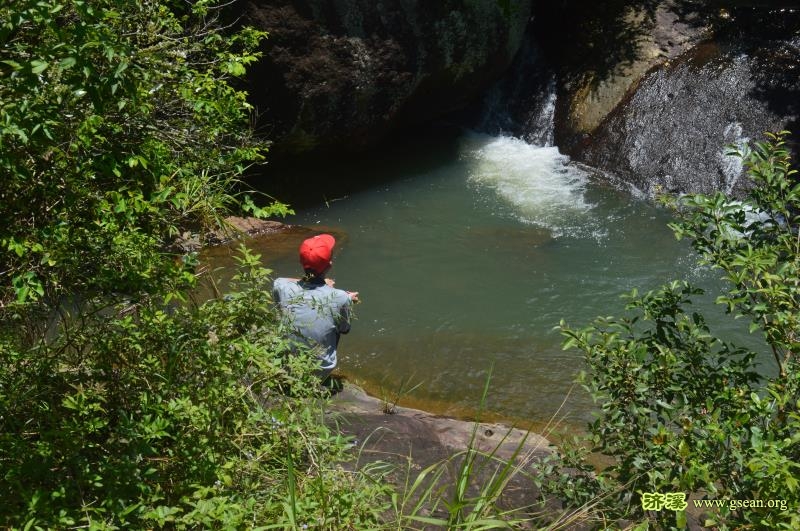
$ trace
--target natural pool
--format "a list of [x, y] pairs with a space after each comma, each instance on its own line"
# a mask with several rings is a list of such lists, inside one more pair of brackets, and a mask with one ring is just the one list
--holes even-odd
[[[700, 267], [686, 242], [677, 242], [668, 226], [669, 212], [612, 186], [570, 163], [555, 147], [535, 147], [515, 138], [465, 133], [439, 144], [421, 141], [345, 169], [335, 166], [313, 170], [335, 181], [346, 170], [353, 179], [379, 175], [372, 186], [334, 196], [317, 188], [317, 179], [305, 175], [310, 190], [325, 196], [318, 204], [301, 208], [285, 222], [334, 233], [339, 239], [332, 276], [340, 288], [359, 291], [363, 302], [356, 307], [357, 320], [340, 345], [340, 370], [379, 397], [403, 396], [401, 403], [455, 416], [469, 416], [478, 406], [487, 376], [492, 374], [486, 409], [491, 417], [544, 423], [560, 409], [567, 422], [577, 426], [590, 417], [591, 400], [577, 388], [565, 399], [582, 364], [579, 352], [561, 350], [561, 336], [554, 329], [562, 318], [574, 326], [584, 325], [599, 315], [622, 314], [621, 294], [636, 288], [644, 292], [672, 279], [686, 278], [704, 287], [718, 286], [717, 274]], [[307, 233], [299, 232], [278, 237], [256, 238], [250, 242], [279, 277], [300, 275], [295, 249]], [[739, 326], [715, 308], [715, 324], [734, 335]], [[742, 341], [758, 344], [754, 337], [739, 337]], [[216, 251], [218, 264], [227, 263]]]

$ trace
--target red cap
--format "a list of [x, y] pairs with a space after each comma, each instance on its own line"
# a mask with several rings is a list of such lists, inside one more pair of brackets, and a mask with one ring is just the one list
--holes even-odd
[[321, 274], [327, 270], [331, 265], [332, 251], [335, 244], [335, 238], [328, 234], [322, 234], [307, 239], [303, 241], [299, 248], [300, 260], [302, 267], [306, 270], [311, 270], [317, 274]]

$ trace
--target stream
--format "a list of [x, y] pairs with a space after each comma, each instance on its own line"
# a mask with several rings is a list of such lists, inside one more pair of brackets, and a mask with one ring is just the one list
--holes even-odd
[[[447, 415], [470, 418], [481, 407], [484, 417], [541, 425], [554, 418], [568, 425], [581, 425], [591, 418], [592, 401], [573, 381], [583, 365], [580, 352], [561, 350], [562, 336], [554, 329], [562, 318], [573, 326], [583, 326], [599, 315], [621, 315], [624, 303], [618, 296], [637, 287], [642, 293], [670, 280], [684, 278], [710, 290], [719, 288], [718, 274], [699, 265], [687, 242], [677, 241], [667, 226], [671, 213], [572, 164], [556, 147], [535, 146], [510, 136], [463, 133], [423, 137], [356, 163], [307, 170], [291, 178], [307, 180], [306, 198], [319, 194], [284, 222], [334, 234], [338, 241], [331, 275], [339, 288], [361, 292], [351, 333], [341, 339], [338, 370], [377, 397]], [[250, 239], [250, 244], [277, 276], [300, 276], [296, 247], [309, 231]], [[720, 334], [757, 348], [759, 342], [713, 304], [711, 297], [699, 302]], [[332, 195], [320, 184], [345, 174], [355, 183], [372, 178], [374, 184]], [[213, 253], [212, 263], [229, 266], [231, 250], [219, 249]], [[491, 373], [486, 403], [481, 405], [481, 395]]]

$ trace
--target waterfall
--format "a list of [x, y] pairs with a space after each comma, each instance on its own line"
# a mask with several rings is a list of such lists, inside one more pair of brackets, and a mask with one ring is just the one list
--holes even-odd
[[586, 187], [589, 181], [587, 172], [575, 165], [554, 146], [554, 119], [557, 100], [557, 85], [555, 73], [545, 64], [537, 44], [529, 40], [523, 45], [508, 74], [488, 91], [482, 102], [478, 119], [474, 127], [479, 132], [465, 138], [462, 157], [470, 165], [469, 182], [477, 189], [493, 193], [509, 206], [517, 220], [547, 230], [551, 237], [588, 237], [601, 242], [607, 234], [593, 211], [595, 204], [586, 198]]
[[554, 145], [554, 118], [557, 95], [556, 75], [544, 62], [536, 44], [528, 41], [522, 47], [508, 74], [488, 91], [483, 101], [479, 119], [475, 127], [478, 131], [493, 135], [505, 135], [520, 138], [532, 145], [546, 147]]
[[586, 198], [586, 188], [589, 182], [588, 174], [576, 166], [569, 163], [569, 157], [560, 154], [555, 146], [538, 146], [529, 143], [524, 139], [502, 135], [471, 134], [465, 137], [462, 146], [461, 159], [468, 165], [469, 183], [478, 190], [494, 194], [511, 209], [513, 217], [523, 223], [546, 229], [552, 238], [567, 237], [589, 237], [599, 241], [605, 238], [606, 232], [602, 227], [603, 223], [594, 211], [595, 204]]
[[523, 136], [527, 142], [537, 145], [548, 146], [554, 146], [554, 118], [556, 103], [556, 83], [555, 76], [552, 75], [548, 82], [542, 99], [537, 102], [536, 106], [532, 108], [524, 127], [526, 132]]
[[717, 159], [721, 174], [722, 180], [721, 186], [726, 195], [732, 195], [735, 186], [740, 177], [743, 173], [743, 162], [741, 158], [730, 154], [728, 146], [733, 145], [739, 150], [744, 149], [751, 140], [744, 135], [744, 130], [741, 123], [733, 122], [728, 125], [724, 130], [723, 135], [725, 142], [725, 147], [721, 148], [717, 155]]

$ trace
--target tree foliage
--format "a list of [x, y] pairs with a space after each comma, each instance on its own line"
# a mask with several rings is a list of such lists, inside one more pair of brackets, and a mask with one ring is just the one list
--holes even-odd
[[362, 477], [337, 466], [350, 446], [326, 426], [310, 399], [321, 399], [313, 355], [290, 354], [268, 293], [271, 282], [258, 257], [243, 249], [231, 293], [196, 307], [182, 306], [169, 311], [151, 299], [133, 306], [121, 304], [106, 308], [104, 313], [61, 321], [61, 333], [46, 345], [25, 352], [4, 347], [0, 376], [2, 481], [0, 485], [0, 524], [13, 527], [62, 528], [84, 525], [95, 529], [172, 527], [181, 528], [252, 528], [280, 522], [279, 528], [321, 523], [323, 528], [370, 527], [382, 505], [375, 500], [383, 493], [380, 487], [367, 488]]
[[5, 311], [15, 302], [41, 301], [52, 308], [66, 295], [106, 292], [153, 292], [176, 278], [174, 261], [161, 259], [179, 231], [219, 222], [226, 208], [233, 207], [232, 183], [246, 165], [263, 157], [264, 143], [253, 138], [248, 127], [249, 108], [244, 93], [233, 88], [229, 82], [257, 57], [255, 50], [262, 33], [248, 29], [223, 35], [217, 21], [219, 10], [207, 1], [196, 2], [179, 12], [165, 2], [150, 0], [101, 1], [22, 0], [0, 7], [0, 172], [0, 218], [8, 221], [0, 227], [0, 306]]
[[262, 160], [266, 145], [251, 134], [246, 96], [232, 84], [255, 58], [262, 32], [222, 25], [224, 10], [206, 0], [191, 2], [144, 0], [22, 0], [0, 4], [0, 304], [0, 527], [39, 529], [82, 527], [93, 529], [311, 527], [338, 529], [369, 527], [382, 508], [382, 486], [366, 487], [363, 476], [337, 465], [350, 444], [324, 425], [312, 357], [289, 354], [269, 296], [269, 278], [256, 257], [243, 248], [232, 293], [200, 304], [190, 296], [197, 283], [196, 258], [175, 246], [178, 237], [224, 226], [223, 217], [238, 208], [260, 215], [285, 212], [282, 204], [259, 209], [236, 186], [247, 165]]
[[[611, 466], [594, 475], [580, 452], [565, 454], [570, 458], [549, 466], [552, 473], [542, 484], [576, 506], [592, 504], [603, 518], [653, 522], [664, 528], [687, 526], [687, 510], [645, 510], [641, 498], [649, 493], [683, 493], [688, 501], [698, 499], [735, 500], [723, 507], [692, 512], [703, 523], [721, 528], [798, 528], [800, 519], [796, 509], [800, 503], [800, 419], [798, 349], [800, 238], [800, 191], [785, 143], [785, 131], [740, 153], [754, 186], [746, 201], [734, 201], [719, 193], [711, 196], [695, 195], [677, 199], [678, 221], [671, 225], [677, 236], [689, 238], [705, 262], [722, 273], [728, 287], [716, 300], [753, 332], [760, 332], [773, 354], [775, 367], [758, 366], [759, 354], [727, 343], [714, 335], [702, 315], [691, 308], [691, 299], [702, 292], [684, 282], [675, 282], [644, 295], [629, 294], [630, 317], [601, 318], [585, 329], [574, 329], [562, 324], [567, 346], [584, 350], [588, 367], [582, 383], [601, 405], [598, 418], [590, 427], [589, 448], [611, 458]], [[743, 507], [735, 501], [759, 500], [765, 507]], [[578, 466], [584, 474], [567, 473], [567, 466]]]

